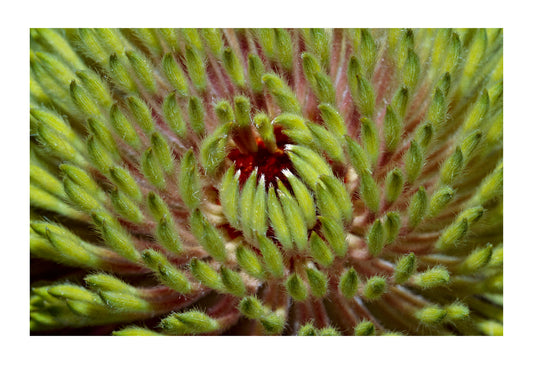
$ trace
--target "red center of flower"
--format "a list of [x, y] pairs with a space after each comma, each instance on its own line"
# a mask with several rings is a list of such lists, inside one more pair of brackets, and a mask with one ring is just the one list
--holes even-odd
[[234, 162], [237, 171], [240, 170], [241, 172], [239, 179], [241, 186], [244, 184], [253, 171], [257, 168], [257, 179], [264, 175], [266, 187], [272, 184], [276, 187], [278, 178], [285, 185], [287, 185], [287, 179], [282, 172], [285, 168], [292, 171], [292, 164], [288, 156], [285, 151], [285, 145], [289, 143], [288, 137], [281, 132], [281, 128], [274, 128], [274, 132], [276, 140], [277, 147], [275, 151], [270, 151], [260, 137], [256, 137], [257, 151], [253, 152], [244, 152], [236, 148], [229, 152], [228, 158]]

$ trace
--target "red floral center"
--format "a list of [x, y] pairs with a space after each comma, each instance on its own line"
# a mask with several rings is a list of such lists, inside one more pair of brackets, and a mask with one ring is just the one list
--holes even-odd
[[275, 151], [270, 151], [260, 137], [256, 137], [257, 148], [257, 152], [243, 152], [236, 148], [229, 152], [228, 158], [234, 162], [237, 171], [240, 170], [241, 172], [239, 179], [241, 186], [244, 184], [253, 171], [257, 168], [257, 179], [264, 175], [266, 187], [271, 184], [275, 186], [278, 178], [287, 187], [287, 179], [282, 172], [285, 168], [292, 171], [292, 164], [288, 156], [285, 151], [285, 145], [289, 143], [289, 138], [281, 132], [281, 128], [275, 128], [274, 131], [277, 147]]

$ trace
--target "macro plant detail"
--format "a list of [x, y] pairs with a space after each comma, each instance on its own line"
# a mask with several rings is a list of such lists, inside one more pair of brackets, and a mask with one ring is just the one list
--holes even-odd
[[126, 335], [262, 334], [273, 335], [499, 335], [503, 333], [503, 37], [502, 29], [225, 29], [31, 29], [30, 34], [30, 204], [31, 291], [30, 300], [30, 327], [32, 334], [67, 333], [81, 329], [87, 333]]

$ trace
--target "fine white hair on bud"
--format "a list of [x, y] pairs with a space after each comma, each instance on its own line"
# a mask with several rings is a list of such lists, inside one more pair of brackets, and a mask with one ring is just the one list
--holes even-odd
[[30, 229], [31, 275], [30, 326], [32, 334], [197, 335], [218, 334], [283, 335], [501, 335], [503, 329], [503, 30], [499, 29], [89, 29], [30, 29]]

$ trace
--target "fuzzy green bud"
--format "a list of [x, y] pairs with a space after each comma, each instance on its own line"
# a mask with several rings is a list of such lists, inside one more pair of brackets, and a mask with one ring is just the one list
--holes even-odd
[[327, 292], [328, 281], [327, 277], [324, 273], [313, 268], [307, 268], [306, 271], [307, 278], [311, 292], [314, 297], [320, 298], [325, 296]]
[[159, 221], [156, 228], [156, 236], [159, 242], [168, 250], [174, 253], [178, 254], [182, 252], [183, 247], [180, 238], [174, 225], [172, 220], [168, 219], [165, 214]]
[[87, 146], [87, 152], [90, 158], [93, 163], [101, 172], [106, 173], [114, 166], [114, 158], [111, 154], [93, 135], [89, 135], [86, 142]]
[[136, 76], [141, 83], [149, 92], [154, 93], [156, 90], [156, 84], [151, 65], [142, 55], [132, 50], [126, 52], [126, 55], [131, 65]]
[[475, 130], [480, 124], [488, 112], [490, 104], [490, 99], [487, 90], [484, 90], [473, 107], [472, 108], [467, 116], [463, 125], [463, 130], [466, 134], [466, 132]]
[[37, 127], [40, 142], [50, 150], [52, 154], [58, 157], [63, 160], [72, 161], [77, 163], [81, 165], [85, 165], [83, 157], [75, 150], [73, 146], [69, 143], [58, 133], [52, 129], [40, 123]]
[[139, 297], [115, 291], [100, 291], [100, 296], [106, 305], [107, 306], [119, 312], [132, 313], [149, 313], [153, 311], [152, 305], [147, 301]]
[[392, 107], [400, 119], [402, 119], [405, 117], [407, 106], [409, 99], [409, 91], [407, 87], [401, 87], [394, 95], [391, 103]]
[[341, 223], [337, 222], [330, 218], [322, 216], [319, 216], [318, 219], [321, 224], [321, 231], [333, 251], [337, 256], [342, 257], [346, 255], [347, 249], [348, 247], [343, 227]]
[[49, 129], [58, 134], [62, 135], [65, 140], [69, 143], [72, 144], [76, 143], [79, 139], [66, 120], [58, 114], [47, 109], [41, 108], [31, 108], [30, 111], [31, 116], [31, 120], [35, 119], [38, 123], [42, 124], [45, 128]]
[[263, 89], [262, 78], [263, 74], [264, 76], [265, 69], [262, 61], [257, 55], [251, 54], [248, 57], [248, 73], [250, 85], [254, 93], [261, 93]]
[[311, 322], [300, 327], [299, 331], [298, 332], [298, 336], [316, 336], [318, 335], [318, 331], [317, 330], [312, 324]]
[[468, 306], [458, 302], [455, 303], [450, 305], [449, 305], [445, 308], [446, 312], [446, 318], [451, 321], [458, 321], [463, 320], [469, 317], [470, 313]]
[[229, 123], [234, 121], [236, 119], [235, 118], [231, 104], [228, 101], [224, 100], [220, 100], [215, 106], [215, 113], [220, 123], [223, 124]]
[[109, 173], [112, 180], [119, 189], [121, 191], [137, 202], [140, 202], [142, 199], [142, 194], [140, 188], [135, 180], [127, 170], [118, 166], [110, 168]]
[[435, 216], [439, 214], [450, 202], [453, 198], [455, 193], [451, 187], [447, 186], [443, 186], [437, 190], [433, 195], [430, 202], [429, 206], [429, 210], [428, 212], [431, 217]]
[[341, 334], [340, 332], [335, 329], [331, 327], [324, 327], [326, 328], [321, 329], [318, 334], [320, 336], [340, 336]]
[[384, 229], [386, 237], [385, 244], [390, 244], [395, 241], [398, 236], [401, 225], [401, 220], [400, 216], [398, 212], [388, 212], [383, 222]]
[[184, 202], [190, 209], [194, 209], [199, 206], [201, 197], [201, 184], [196, 161], [192, 150], [188, 150], [182, 158], [181, 161], [179, 177], [179, 184], [180, 194]]
[[236, 250], [236, 255], [237, 261], [240, 267], [250, 275], [259, 279], [262, 279], [264, 274], [263, 268], [256, 254], [251, 250], [245, 246], [239, 245]]
[[258, 319], [263, 316], [267, 313], [267, 309], [263, 305], [261, 301], [255, 297], [249, 296], [242, 299], [239, 304], [239, 310], [242, 314], [248, 318], [253, 319]]
[[221, 58], [224, 45], [222, 38], [221, 31], [217, 29], [211, 28], [200, 29], [200, 32], [206, 44], [214, 55], [218, 58]]
[[207, 84], [207, 79], [206, 74], [205, 63], [202, 58], [198, 50], [190, 47], [186, 47], [185, 54], [187, 71], [190, 78], [194, 86], [201, 92], [205, 91]]
[[97, 292], [107, 291], [122, 292], [129, 295], [135, 296], [139, 294], [138, 289], [109, 274], [98, 273], [86, 276], [84, 279], [88, 286], [93, 290]]
[[184, 74], [182, 70], [169, 52], [163, 58], [162, 63], [163, 71], [168, 81], [171, 85], [177, 92], [180, 96], [184, 96], [188, 95], [188, 84]]
[[166, 185], [165, 175], [160, 164], [159, 163], [152, 148], [150, 146], [143, 154], [141, 158], [141, 168], [144, 175], [150, 182], [152, 184], [159, 189], [163, 189]]
[[226, 290], [233, 295], [240, 297], [244, 296], [246, 292], [246, 288], [242, 279], [238, 273], [226, 267], [222, 266], [220, 270], [220, 274], [222, 282]]
[[341, 208], [335, 199], [334, 193], [322, 182], [324, 181], [318, 181], [315, 187], [315, 195], [318, 209], [319, 213], [327, 213], [329, 217], [338, 222], [342, 222], [342, 217]]
[[67, 300], [80, 301], [97, 303], [101, 303], [101, 299], [97, 294], [77, 285], [69, 284], [61, 284], [50, 287], [47, 292], [52, 296], [60, 299]]
[[311, 234], [309, 241], [309, 252], [311, 256], [316, 262], [325, 267], [328, 267], [333, 263], [334, 257], [330, 249], [324, 241], [320, 237], [314, 230]]
[[386, 291], [387, 285], [385, 278], [378, 276], [374, 276], [366, 281], [365, 286], [363, 290], [363, 296], [368, 300], [374, 300], [379, 299], [382, 295]]
[[191, 284], [183, 273], [174, 267], [163, 254], [151, 249], [145, 251], [142, 255], [143, 260], [149, 268], [153, 270], [160, 281], [164, 284], [176, 291], [182, 294], [188, 294], [191, 290]]
[[308, 229], [312, 228], [316, 222], [316, 214], [314, 201], [312, 196], [310, 192], [302, 181], [297, 178], [294, 174], [288, 170], [284, 170], [283, 173], [287, 178], [290, 184], [298, 203], [299, 208], [301, 209], [305, 219]]
[[464, 139], [461, 143], [460, 147], [464, 160], [464, 165], [475, 155], [478, 146], [483, 136], [481, 131], [474, 131]]
[[360, 192], [361, 198], [368, 208], [373, 212], [377, 212], [379, 208], [380, 200], [380, 196], [379, 189], [376, 183], [369, 172], [364, 172], [360, 177]]
[[64, 190], [61, 181], [49, 172], [36, 164], [30, 163], [30, 181], [37, 184], [39, 186], [58, 197], [65, 198]]
[[394, 279], [397, 284], [402, 284], [407, 281], [416, 270], [416, 258], [413, 252], [400, 258], [396, 264], [394, 271]]
[[436, 248], [439, 250], [443, 250], [449, 248], [454, 245], [457, 241], [461, 240], [466, 234], [468, 230], [469, 226], [467, 219], [463, 218], [454, 222], [444, 230], [436, 244]]
[[380, 219], [375, 220], [370, 229], [367, 236], [367, 244], [369, 253], [373, 256], [377, 256], [382, 250], [385, 244], [385, 230]]
[[132, 147], [137, 149], [140, 145], [140, 140], [138, 135], [135, 129], [131, 124], [126, 117], [120, 110], [117, 104], [111, 105], [110, 114], [111, 123], [117, 135], [121, 138]]
[[356, 75], [354, 85], [349, 85], [352, 92], [352, 97], [354, 101], [363, 116], [370, 118], [373, 116], [375, 104], [375, 94], [372, 86], [370, 82], [364, 77], [358, 74]]
[[184, 137], [187, 132], [186, 125], [182, 115], [182, 112], [177, 102], [176, 97], [176, 92], [172, 91], [167, 97], [165, 97], [162, 108], [165, 121], [172, 131], [179, 137]]
[[428, 289], [445, 285], [449, 283], [450, 279], [450, 275], [447, 269], [443, 267], [438, 266], [427, 270], [427, 271], [418, 274], [413, 277], [414, 284], [424, 289]]
[[297, 249], [304, 250], [307, 245], [307, 229], [302, 211], [299, 207], [297, 202], [292, 195], [287, 195], [278, 191], [281, 204], [285, 215], [285, 219], [289, 228], [291, 235]]
[[441, 90], [437, 88], [434, 94], [428, 110], [427, 116], [427, 120], [432, 124], [436, 125], [437, 127], [441, 125], [446, 119], [447, 105], [446, 101], [445, 96]]
[[188, 112], [189, 116], [190, 126], [193, 130], [195, 132], [199, 135], [204, 134], [205, 130], [205, 122], [204, 124], [205, 111], [203, 107], [202, 102], [198, 97], [194, 96], [189, 98], [188, 107]]
[[217, 260], [222, 262], [226, 260], [226, 252], [223, 238], [219, 231], [215, 228], [201, 212], [199, 209], [195, 209], [190, 218], [191, 231], [202, 246], [211, 256]]
[[387, 175], [385, 183], [385, 197], [388, 203], [394, 203], [398, 198], [402, 192], [403, 188], [404, 181], [404, 177], [400, 169], [396, 168], [390, 171]]
[[158, 161], [163, 170], [167, 173], [173, 172], [174, 167], [174, 159], [171, 150], [165, 137], [164, 137], [158, 132], [153, 132], [151, 138], [151, 146]]
[[358, 276], [354, 268], [350, 266], [350, 268], [344, 271], [339, 280], [339, 289], [343, 296], [348, 299], [352, 299], [357, 293], [358, 284], [359, 280]]
[[131, 222], [138, 224], [142, 222], [144, 218], [142, 212], [133, 200], [116, 188], [110, 192], [111, 201], [115, 209], [119, 215]]
[[308, 296], [307, 288], [302, 280], [299, 276], [295, 274], [291, 274], [287, 279], [285, 284], [287, 291], [292, 298], [297, 301], [305, 301]]
[[222, 60], [224, 67], [226, 70], [233, 83], [239, 87], [243, 87], [245, 83], [244, 72], [243, 68], [239, 59], [231, 48], [227, 48], [223, 50], [222, 56]]
[[292, 43], [291, 37], [288, 31], [284, 29], [277, 28], [274, 29], [275, 43], [275, 48], [277, 59], [283, 68], [290, 71], [292, 68]]
[[344, 159], [343, 149], [338, 139], [330, 132], [322, 126], [311, 123], [307, 125], [313, 135], [315, 143], [318, 147], [318, 149], [324, 151], [332, 161], [343, 163]]
[[315, 86], [315, 74], [321, 71], [320, 65], [316, 57], [308, 52], [304, 52], [301, 56], [302, 60], [302, 66], [303, 72], [307, 81], [311, 86]]
[[250, 175], [246, 181], [242, 189], [240, 199], [240, 203], [239, 205], [241, 212], [240, 220], [243, 232], [247, 237], [251, 237], [253, 224], [253, 218], [255, 213], [253, 205], [255, 192], [257, 191], [257, 168]]
[[427, 211], [428, 205], [428, 200], [426, 191], [424, 187], [420, 186], [417, 192], [413, 196], [410, 203], [408, 211], [408, 223], [411, 228], [415, 228], [422, 220], [425, 216]]
[[483, 205], [490, 202], [495, 199], [501, 198], [503, 191], [503, 165], [501, 162], [492, 173], [485, 178], [479, 187], [473, 200], [473, 201]]
[[252, 221], [252, 230], [261, 235], [265, 235], [268, 227], [267, 221], [266, 206], [267, 206], [266, 201], [265, 181], [264, 176], [261, 176], [257, 185], [253, 200], [253, 214], [251, 219]]
[[261, 318], [260, 321], [261, 324], [266, 333], [271, 335], [280, 334], [283, 330], [285, 326], [285, 320], [284, 316], [276, 313], [269, 313]]
[[377, 48], [376, 44], [369, 30], [367, 29], [361, 29], [361, 34], [360, 45], [359, 45], [362, 64], [366, 70], [369, 76], [372, 76], [372, 73], [374, 66], [376, 58]]
[[492, 244], [489, 243], [484, 247], [475, 250], [462, 262], [458, 268], [461, 274], [471, 274], [476, 272], [484, 268], [490, 261], [492, 256], [493, 248]]
[[183, 334], [196, 334], [209, 333], [217, 330], [220, 328], [220, 324], [215, 319], [211, 318], [203, 312], [190, 310], [192, 311], [181, 313], [175, 313], [163, 319], [160, 325], [164, 331], [174, 334], [180, 335]]
[[361, 322], [355, 327], [354, 331], [354, 335], [357, 336], [368, 336], [375, 335], [375, 327], [373, 323], [369, 321], [366, 320]]
[[447, 312], [443, 309], [437, 306], [429, 306], [415, 312], [415, 317], [421, 322], [427, 325], [433, 325], [441, 323], [445, 319]]
[[200, 157], [201, 163], [208, 175], [215, 175], [219, 170], [221, 168], [226, 156], [227, 137], [231, 124], [228, 123], [223, 126], [219, 127], [214, 133], [206, 137], [203, 141], [200, 148]]
[[259, 113], [254, 117], [253, 122], [256, 126], [259, 133], [265, 145], [270, 152], [274, 152], [277, 148], [274, 132], [273, 126], [269, 119], [267, 115], [263, 113]]
[[109, 59], [109, 65], [111, 74], [115, 80], [120, 86], [124, 90], [128, 93], [133, 93], [137, 91], [137, 86], [134, 81], [132, 77], [129, 73], [122, 59], [117, 56], [117, 54], [112, 54]]
[[173, 52], [179, 52], [180, 50], [178, 39], [178, 34], [176, 30], [172, 28], [161, 28], [156, 31], [158, 32], [168, 48]]
[[232, 226], [237, 228], [239, 225], [239, 182], [240, 170], [235, 175], [235, 167], [233, 164], [226, 172], [223, 177], [219, 192], [219, 196], [223, 211], [228, 221]]
[[190, 262], [190, 270], [195, 279], [196, 279], [204, 285], [210, 288], [217, 290], [223, 290], [224, 285], [220, 276], [209, 264], [200, 260], [196, 258], [192, 258]]
[[283, 258], [282, 254], [276, 245], [267, 237], [263, 235], [257, 235], [256, 237], [258, 241], [261, 254], [263, 257], [264, 266], [274, 277], [279, 278], [283, 277], [284, 269]]
[[314, 187], [316, 183], [321, 175], [334, 176], [330, 166], [324, 160], [320, 155], [308, 148], [291, 144], [286, 146], [289, 156], [300, 176], [306, 183], [310, 187]]
[[100, 261], [98, 257], [97, 257], [80, 244], [79, 240], [66, 236], [62, 235], [48, 227], [45, 227], [45, 236], [48, 241], [59, 254], [59, 260], [68, 264], [72, 264], [76, 266], [86, 266], [94, 268], [99, 267]]
[[91, 193], [87, 191], [81, 186], [77, 184], [72, 180], [66, 176], [63, 181], [64, 190], [69, 199], [74, 204], [80, 209], [86, 212], [89, 212], [103, 208], [100, 203]]
[[90, 131], [102, 146], [109, 152], [115, 156], [118, 156], [119, 153], [115, 142], [111, 133], [107, 127], [100, 120], [92, 119], [88, 119], [87, 124]]
[[362, 145], [369, 159], [372, 166], [376, 164], [379, 154], [379, 135], [376, 126], [373, 121], [367, 118], [361, 118], [361, 139]]
[[250, 114], [250, 102], [248, 98], [243, 96], [238, 96], [234, 98], [235, 110], [235, 118], [238, 126], [242, 127], [246, 127], [250, 125], [251, 121]]
[[405, 63], [401, 75], [402, 80], [408, 88], [412, 90], [417, 84], [420, 72], [420, 62], [417, 54], [411, 49], [409, 49]]
[[422, 151], [426, 151], [433, 138], [434, 132], [434, 128], [432, 124], [433, 123], [427, 122], [417, 128], [416, 132], [415, 139], [422, 150]]
[[402, 133], [402, 123], [393, 108], [389, 105], [387, 105], [384, 121], [384, 131], [385, 143], [386, 147], [389, 152], [394, 152], [396, 149], [400, 141]]
[[92, 177], [84, 170], [76, 166], [69, 164], [61, 164], [59, 167], [65, 176], [92, 196], [102, 202], [106, 198], [104, 193]]
[[281, 109], [284, 112], [299, 114], [301, 111], [300, 104], [298, 100], [295, 95], [287, 84], [278, 76], [274, 74], [269, 73], [262, 76], [262, 81], [267, 89], [273, 96], [277, 104]]
[[137, 123], [146, 134], [151, 134], [154, 130], [154, 123], [152, 117], [152, 112], [148, 106], [143, 100], [136, 96], [130, 96], [127, 100], [129, 108], [133, 116]]
[[292, 241], [291, 234], [288, 227], [282, 207], [276, 195], [275, 189], [271, 185], [268, 190], [267, 205], [268, 215], [275, 235], [278, 240], [282, 245], [286, 249], [292, 249]]
[[418, 177], [421, 173], [424, 161], [424, 157], [421, 148], [415, 140], [412, 140], [410, 147], [405, 155], [404, 159], [407, 181], [412, 184]]
[[139, 254], [130, 235], [123, 230], [119, 224], [107, 220], [106, 217], [98, 213], [92, 213], [93, 220], [98, 227], [104, 240], [109, 247], [122, 256], [132, 261], [139, 261]]
[[359, 175], [363, 175], [366, 173], [371, 171], [370, 167], [371, 167], [369, 159], [367, 154], [359, 144], [354, 140], [347, 136], [345, 138], [347, 145], [347, 149], [351, 164]]
[[113, 100], [111, 95], [109, 89], [104, 81], [97, 74], [90, 70], [85, 70], [81, 71], [77, 71], [76, 75], [80, 80], [83, 86], [92, 98], [101, 106], [105, 108], [109, 108], [112, 104]]

